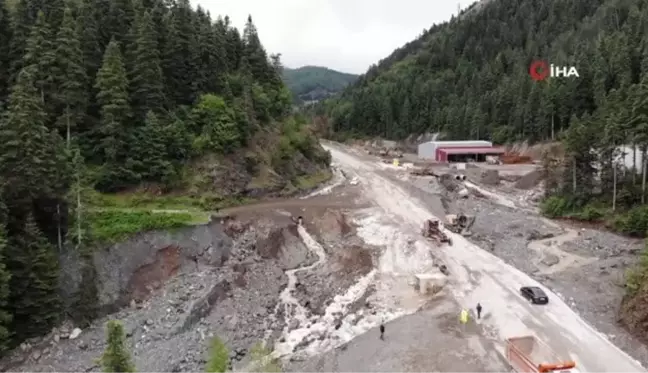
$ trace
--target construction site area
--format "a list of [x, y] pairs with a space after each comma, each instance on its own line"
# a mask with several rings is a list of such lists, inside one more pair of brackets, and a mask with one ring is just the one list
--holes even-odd
[[[64, 324], [45, 337], [29, 340], [0, 362], [0, 371], [101, 371], [96, 359], [105, 348], [104, 329], [106, 320], [117, 319], [124, 323], [128, 346], [139, 371], [204, 371], [211, 338], [218, 335], [229, 348], [229, 369], [242, 372], [265, 371], [254, 363], [254, 347], [260, 342], [284, 371], [362, 371], [366, 372], [409, 371], [517, 372], [586, 371], [644, 371], [639, 363], [648, 363], [648, 349], [616, 323], [616, 310], [624, 294], [623, 275], [635, 262], [643, 242], [601, 231], [571, 226], [545, 219], [536, 212], [543, 185], [537, 156], [510, 148], [502, 152], [480, 143], [458, 158], [459, 151], [433, 151], [448, 162], [420, 158], [414, 149], [371, 144], [348, 145], [325, 143], [333, 158], [334, 179], [306, 196], [284, 200], [269, 201], [219, 211], [209, 224], [189, 227], [176, 232], [152, 231], [98, 252], [100, 305], [118, 309], [84, 328]], [[535, 306], [519, 295], [519, 286], [542, 286], [549, 295], [549, 305]], [[483, 151], [483, 158], [469, 158], [476, 151]]]

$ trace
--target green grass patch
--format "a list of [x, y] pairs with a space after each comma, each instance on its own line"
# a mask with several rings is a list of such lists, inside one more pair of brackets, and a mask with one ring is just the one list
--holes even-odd
[[108, 210], [104, 211], [91, 211], [89, 218], [92, 235], [93, 240], [102, 243], [112, 243], [124, 240], [139, 232], [155, 230], [166, 230], [184, 227], [195, 222], [196, 216], [190, 213], [155, 213], [148, 211], [127, 211]]
[[162, 195], [163, 196], [144, 193], [112, 194], [104, 194], [95, 192], [92, 197], [92, 204], [97, 207], [106, 208], [152, 209], [167, 210], [176, 210], [201, 209], [203, 201], [199, 198], [188, 196]]

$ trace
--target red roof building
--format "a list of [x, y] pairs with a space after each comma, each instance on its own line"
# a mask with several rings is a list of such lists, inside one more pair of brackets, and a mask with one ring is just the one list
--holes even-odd
[[484, 162], [487, 155], [488, 156], [498, 156], [505, 153], [505, 149], [501, 147], [468, 146], [466, 147], [440, 147], [435, 150], [436, 152], [435, 157], [438, 162], [462, 162], [468, 159], [478, 162]]

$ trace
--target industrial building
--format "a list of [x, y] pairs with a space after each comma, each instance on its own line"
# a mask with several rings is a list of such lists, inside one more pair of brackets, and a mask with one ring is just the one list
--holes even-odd
[[485, 162], [487, 156], [498, 156], [504, 154], [505, 150], [500, 147], [494, 147], [492, 143], [488, 141], [475, 140], [477, 141], [431, 141], [423, 143], [418, 146], [418, 158], [439, 162], [465, 162], [471, 160], [475, 162]]

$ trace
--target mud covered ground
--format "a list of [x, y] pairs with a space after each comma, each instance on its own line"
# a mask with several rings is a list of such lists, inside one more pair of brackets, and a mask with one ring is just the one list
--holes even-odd
[[291, 371], [320, 372], [393, 372], [397, 371], [418, 372], [438, 371], [443, 372], [498, 372], [507, 371], [508, 366], [495, 351], [490, 341], [483, 338], [479, 323], [473, 319], [466, 325], [462, 325], [457, 322], [457, 316], [460, 310], [456, 305], [448, 301], [434, 301], [415, 314], [402, 317], [386, 324], [384, 340], [380, 340], [378, 328], [373, 329], [336, 349], [302, 362], [294, 362], [286, 367]]
[[[418, 177], [407, 175], [403, 172], [385, 172], [396, 179], [423, 203], [440, 216], [460, 212], [477, 216], [469, 240], [533, 277], [557, 293], [588, 322], [626, 352], [644, 364], [648, 364], [648, 348], [617, 323], [618, 310], [624, 293], [624, 273], [638, 260], [636, 255], [643, 246], [643, 241], [624, 237], [608, 232], [582, 228], [543, 218], [533, 211], [533, 204], [528, 200], [536, 194], [528, 191], [511, 191], [510, 185], [503, 185], [502, 190], [492, 186], [477, 186], [484, 191], [494, 193], [504, 199], [499, 201], [491, 196], [472, 192], [468, 198], [457, 198], [450, 193], [451, 203], [442, 207], [439, 201], [442, 197], [447, 198], [449, 194], [431, 177]], [[513, 209], [506, 205], [517, 205]], [[488, 303], [482, 302], [486, 309]]]

